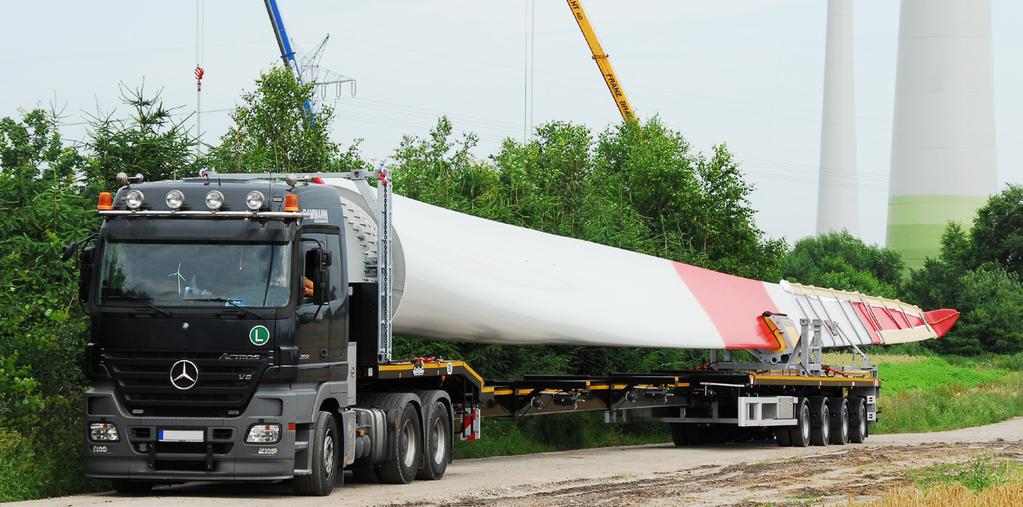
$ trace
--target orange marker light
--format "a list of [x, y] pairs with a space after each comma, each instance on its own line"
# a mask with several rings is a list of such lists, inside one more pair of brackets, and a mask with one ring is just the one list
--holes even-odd
[[113, 210], [112, 201], [112, 194], [109, 192], [101, 192], [98, 199], [97, 210]]
[[300, 211], [298, 205], [298, 196], [295, 194], [287, 194], [285, 198], [285, 202], [284, 209], [285, 212], [296, 212]]

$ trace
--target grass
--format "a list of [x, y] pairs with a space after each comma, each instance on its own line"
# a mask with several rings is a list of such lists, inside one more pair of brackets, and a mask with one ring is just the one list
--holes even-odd
[[948, 430], [988, 424], [1023, 415], [1023, 374], [1015, 367], [1020, 356], [969, 358], [951, 358], [934, 356], [874, 355], [882, 383], [882, 390], [879, 399], [879, 422], [874, 429], [874, 433], [924, 432]]
[[909, 488], [899, 488], [888, 493], [880, 500], [864, 503], [852, 503], [853, 506], [888, 507], [908, 507], [942, 505], [951, 505], [971, 507], [1013, 505], [1019, 505], [1023, 500], [1023, 465], [1015, 461], [978, 458], [973, 461], [964, 463], [941, 464], [911, 471], [905, 475], [915, 487]]
[[986, 489], [980, 492], [975, 492], [961, 485], [945, 485], [928, 490], [915, 489], [908, 489], [898, 490], [888, 494], [881, 500], [865, 503], [851, 503], [850, 506], [865, 507], [921, 507], [944, 506], [969, 507], [995, 507], [1020, 505], [1023, 500], [1023, 484], [1013, 484]]

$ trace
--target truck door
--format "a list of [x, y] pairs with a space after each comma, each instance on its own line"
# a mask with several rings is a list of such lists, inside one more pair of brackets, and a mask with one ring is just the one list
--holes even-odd
[[321, 304], [306, 293], [303, 284], [314, 279], [314, 274], [317, 267], [313, 261], [312, 251], [320, 247], [324, 253], [330, 252], [332, 243], [329, 239], [336, 238], [337, 234], [317, 233], [306, 233], [301, 236], [300, 246], [301, 250], [300, 263], [302, 267], [298, 293], [300, 300], [296, 313], [297, 317], [295, 333], [295, 343], [298, 348], [299, 360], [297, 381], [319, 381], [326, 380], [329, 374], [331, 325], [333, 318], [333, 307], [330, 303], [333, 286], [327, 289], [326, 301]]
[[325, 306], [329, 305], [331, 318], [328, 357], [332, 365], [330, 369], [330, 380], [342, 380], [346, 379], [347, 365], [348, 322], [349, 316], [348, 287], [346, 268], [345, 252], [341, 245], [341, 237], [336, 234], [328, 234], [326, 238], [326, 245], [331, 253], [332, 261], [330, 268], [330, 292], [329, 299]]

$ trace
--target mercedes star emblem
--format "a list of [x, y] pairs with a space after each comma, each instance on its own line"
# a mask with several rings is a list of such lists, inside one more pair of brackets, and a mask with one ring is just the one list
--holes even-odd
[[197, 366], [191, 361], [182, 359], [176, 362], [171, 366], [169, 375], [171, 384], [176, 388], [180, 390], [189, 390], [197, 384], [199, 372]]

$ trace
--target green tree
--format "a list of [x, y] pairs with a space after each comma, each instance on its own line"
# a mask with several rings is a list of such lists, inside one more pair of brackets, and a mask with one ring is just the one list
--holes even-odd
[[901, 294], [904, 299], [925, 308], [958, 308], [962, 288], [961, 279], [964, 274], [970, 271], [973, 261], [971, 254], [973, 247], [968, 233], [957, 222], [950, 222], [943, 233], [939, 257], [926, 259], [923, 267], [913, 271], [902, 287]]
[[[54, 116], [37, 109], [23, 113], [20, 118], [0, 118], [0, 277], [0, 352], [0, 434], [5, 427], [22, 435], [20, 441], [36, 447], [41, 480], [26, 487], [33, 495], [56, 494], [77, 490], [86, 483], [80, 471], [81, 440], [80, 405], [84, 380], [78, 362], [86, 339], [86, 320], [76, 304], [76, 274], [73, 264], [60, 261], [64, 243], [82, 237], [95, 228], [94, 202], [79, 178], [89, 170], [83, 154], [62, 142]], [[0, 463], [0, 468], [10, 468], [10, 463]]]
[[836, 289], [858, 291], [872, 295], [895, 297], [904, 266], [900, 254], [894, 250], [869, 245], [845, 231], [822, 234], [818, 236], [801, 239], [785, 257], [782, 264], [782, 275], [791, 281]]
[[617, 124], [603, 133], [596, 148], [595, 177], [608, 193], [624, 199], [644, 221], [656, 246], [652, 254], [742, 276], [765, 279], [777, 279], [779, 262], [786, 248], [784, 240], [771, 240], [755, 225], [755, 212], [748, 199], [754, 187], [745, 180], [737, 163], [724, 145], [715, 146], [709, 157], [694, 151], [681, 134], [664, 126], [655, 116], [641, 127], [632, 121]]
[[304, 172], [345, 171], [362, 167], [356, 143], [343, 152], [337, 144], [329, 139], [329, 130], [334, 118], [334, 108], [323, 104], [313, 107], [313, 119], [307, 115], [304, 105], [313, 99], [313, 84], [300, 84], [286, 67], [275, 66], [257, 78], [255, 90], [242, 94], [242, 103], [230, 114], [233, 124], [221, 138], [219, 145], [211, 148], [207, 160], [209, 166], [221, 172], [249, 173], [270, 172]]
[[972, 259], [975, 267], [985, 262], [992, 262], [998, 264], [1017, 277], [1023, 276], [1023, 186], [1010, 184], [1000, 194], [990, 197], [987, 203], [979, 209], [970, 233], [972, 241]]
[[1023, 351], [1023, 330], [1020, 326], [1020, 317], [1023, 313], [1023, 286], [1017, 278], [998, 265], [986, 264], [975, 270], [964, 273], [959, 282], [961, 289], [957, 304], [961, 317], [953, 333], [934, 344], [940, 352], [971, 355], [989, 352], [1012, 354]]
[[126, 118], [115, 118], [116, 112], [91, 118], [89, 134], [84, 147], [89, 154], [83, 173], [86, 182], [93, 191], [116, 189], [115, 176], [119, 171], [132, 176], [140, 172], [147, 181], [177, 178], [197, 175], [200, 163], [197, 159], [198, 142], [187, 125], [191, 114], [175, 120], [174, 116], [177, 109], [165, 107], [159, 93], [147, 96], [143, 87], [131, 90], [121, 85], [121, 97], [123, 104], [130, 108], [131, 114]]

